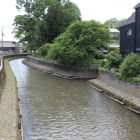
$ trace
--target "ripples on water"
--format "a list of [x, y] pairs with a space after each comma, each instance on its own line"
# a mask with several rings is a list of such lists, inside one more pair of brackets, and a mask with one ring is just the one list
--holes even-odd
[[140, 140], [140, 120], [139, 116], [133, 113], [120, 105], [109, 99], [100, 93], [88, 86], [86, 84], [84, 80], [69, 80], [63, 79], [49, 75], [33, 69], [21, 63], [21, 59], [19, 59], [10, 61], [10, 64], [17, 78], [21, 99], [21, 103], [23, 118], [23, 122], [24, 134], [25, 140]]

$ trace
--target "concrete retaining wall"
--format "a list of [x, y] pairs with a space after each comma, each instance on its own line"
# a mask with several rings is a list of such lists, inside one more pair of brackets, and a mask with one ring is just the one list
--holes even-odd
[[14, 56], [14, 58], [17, 57], [17, 58], [21, 57], [25, 57], [29, 54], [17, 54], [13, 55], [9, 55], [1, 56], [0, 62], [1, 60], [0, 65], [0, 95], [1, 93], [2, 92], [4, 88], [6, 75], [5, 72], [4, 64], [4, 60], [10, 58], [12, 59]]
[[[20, 97], [18, 91], [18, 89], [15, 77], [9, 65], [8, 61], [12, 59], [21, 58], [25, 57], [29, 54], [19, 54], [15, 55], [9, 55], [1, 57], [0, 74], [0, 95], [3, 95], [0, 97], [5, 99], [0, 102], [6, 111], [5, 112], [3, 111], [2, 115], [7, 119], [8, 123], [5, 123], [6, 125], [10, 123], [10, 125], [6, 133], [5, 132], [5, 126], [3, 131], [3, 128], [2, 130], [4, 135], [4, 139], [10, 138], [12, 132], [13, 136], [12, 138], [14, 138], [22, 140], [24, 139], [23, 136], [22, 119], [22, 117], [20, 105]], [[12, 111], [14, 115], [12, 115], [13, 117], [10, 116], [7, 112], [8, 110], [8, 112]], [[5, 103], [9, 104], [5, 106]], [[15, 118], [15, 115], [17, 115], [17, 118]], [[2, 123], [3, 121], [4, 120], [0, 120]], [[2, 134], [2, 138], [3, 140], [3, 136]], [[3, 119], [3, 118], [4, 117], [0, 118]], [[8, 131], [8, 130], [12, 130], [10, 131]], [[17, 105], [16, 107], [14, 106]], [[4, 121], [6, 121], [5, 119]], [[14, 131], [13, 129], [14, 127]], [[11, 93], [13, 94], [10, 94]], [[9, 120], [11, 121], [8, 121]]]
[[1, 62], [0, 73], [0, 95], [4, 87], [5, 81], [5, 71], [3, 65], [3, 60], [1, 58]]
[[100, 81], [101, 81], [110, 85], [111, 86], [112, 86], [129, 94], [134, 96], [140, 98], [140, 85], [138, 85], [132, 84], [128, 82], [124, 82], [124, 81], [118, 79], [116, 75], [115, 77], [115, 73], [114, 75], [111, 75], [107, 73], [101, 73], [99, 77]]
[[114, 86], [109, 86], [111, 85], [104, 83], [106, 82], [101, 82], [103, 81], [96, 79], [92, 79], [94, 80], [90, 80], [86, 83], [92, 87], [105, 95], [116, 102], [117, 102], [125, 107], [138, 114], [140, 114], [140, 98], [138, 98], [132, 95], [125, 92], [123, 92], [123, 91], [113, 87]]
[[41, 59], [28, 56], [23, 62], [24, 63], [30, 66], [33, 66], [39, 69], [39, 68], [43, 70], [41, 71], [47, 72], [53, 75], [59, 76], [63, 78], [71, 79], [82, 78], [97, 78], [98, 74], [98, 65], [92, 65], [92, 67], [88, 68], [84, 68], [84, 67], [82, 68], [74, 67], [63, 65], [53, 61], [48, 61]]

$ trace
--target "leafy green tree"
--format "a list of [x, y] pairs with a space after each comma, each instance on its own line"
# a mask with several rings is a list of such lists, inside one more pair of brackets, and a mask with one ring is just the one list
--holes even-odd
[[63, 4], [59, 2], [53, 2], [52, 1], [51, 6], [48, 10], [47, 17], [47, 23], [46, 21], [48, 30], [49, 33], [53, 33], [51, 36], [51, 34], [49, 35], [50, 39], [49, 37], [49, 41], [50, 43], [52, 39], [53, 41], [55, 37], [56, 37], [65, 31], [66, 31], [66, 28], [74, 22], [78, 20], [81, 20], [81, 16], [79, 8], [73, 3], [71, 2], [66, 2]]
[[35, 24], [36, 24], [34, 19], [29, 15], [19, 15], [15, 17], [14, 24], [16, 24], [16, 27], [14, 29], [15, 36], [16, 38], [20, 38], [20, 42], [23, 42], [21, 43], [26, 44], [26, 48], [31, 51], [34, 50], [32, 51], [36, 51], [41, 44], [42, 44], [41, 39], [42, 38], [38, 35], [37, 34], [36, 30], [34, 30]]
[[108, 26], [110, 28], [117, 28], [122, 22], [126, 20], [127, 19], [123, 19], [119, 20], [116, 18], [112, 18], [108, 20], [106, 20], [104, 24]]
[[15, 26], [13, 33], [14, 32], [15, 33], [15, 37], [20, 39], [20, 42], [25, 42], [30, 48], [31, 49], [36, 49], [42, 46], [43, 44], [48, 43], [52, 43], [55, 38], [56, 37], [65, 31], [68, 26], [75, 21], [80, 20], [81, 20], [81, 16], [79, 8], [73, 3], [68, 0], [17, 0], [17, 6], [16, 6], [18, 10], [23, 10], [28, 14], [23, 15], [19, 15], [15, 17], [13, 25]]
[[120, 20], [119, 19], [116, 27], [118, 29], [120, 28], [118, 26], [126, 20], [125, 18], [124, 18]]
[[139, 55], [134, 53], [129, 53], [131, 54], [127, 55], [120, 67], [120, 73], [123, 80], [128, 80], [130, 78], [138, 76], [140, 73], [140, 56]]
[[42, 47], [41, 46], [38, 50], [39, 55], [44, 57], [48, 54], [49, 48], [50, 50], [51, 44], [50, 43], [46, 43], [48, 44], [44, 44]]
[[59, 61], [59, 62], [64, 64], [71, 65], [80, 66], [89, 65], [92, 63], [93, 63], [95, 53], [105, 43], [109, 42], [110, 40], [110, 34], [107, 26], [106, 26], [95, 21], [77, 21], [68, 27], [66, 31], [55, 39], [54, 45], [49, 51], [47, 58], [50, 59]]

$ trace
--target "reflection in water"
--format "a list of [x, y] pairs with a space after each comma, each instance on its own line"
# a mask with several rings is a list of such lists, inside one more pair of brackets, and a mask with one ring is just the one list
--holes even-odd
[[140, 120], [139, 116], [128, 110], [117, 103], [109, 99], [97, 91], [86, 85], [85, 80], [69, 80], [63, 79], [49, 75], [33, 69], [21, 63], [22, 59], [18, 59], [10, 61], [10, 64], [15, 75], [17, 79], [21, 98], [21, 103], [23, 118], [23, 124], [24, 134], [25, 140], [139, 140], [140, 136]]

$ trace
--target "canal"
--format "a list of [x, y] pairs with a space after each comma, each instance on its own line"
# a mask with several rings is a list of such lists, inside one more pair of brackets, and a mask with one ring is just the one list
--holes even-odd
[[9, 62], [14, 73], [17, 79], [21, 100], [22, 115], [23, 123], [24, 136], [25, 140], [140, 140], [140, 116], [130, 111], [124, 107], [113, 101], [97, 91], [87, 85], [85, 80], [68, 80], [59, 78], [39, 71], [31, 68], [27, 66], [22, 63], [22, 59], [16, 59]]

